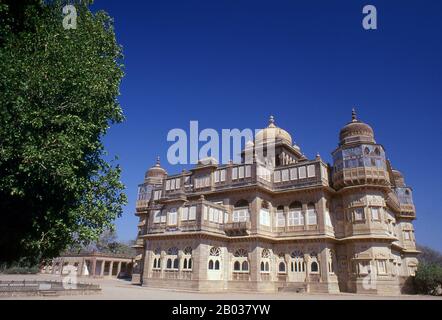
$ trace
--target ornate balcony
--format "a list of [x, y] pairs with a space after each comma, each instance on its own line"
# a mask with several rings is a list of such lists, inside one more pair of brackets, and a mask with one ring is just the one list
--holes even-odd
[[370, 167], [358, 167], [356, 168], [349, 168], [338, 171], [333, 174], [333, 179], [335, 186], [339, 188], [353, 185], [370, 184], [389, 185], [390, 181], [389, 180], [388, 172], [382, 168]]
[[230, 223], [225, 223], [224, 226], [224, 230], [227, 235], [232, 236], [239, 236], [248, 235], [248, 231], [250, 228], [250, 222], [232, 222]]

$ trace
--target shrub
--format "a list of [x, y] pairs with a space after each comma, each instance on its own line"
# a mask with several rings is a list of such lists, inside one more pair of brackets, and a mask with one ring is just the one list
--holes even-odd
[[414, 284], [416, 292], [422, 294], [438, 295], [442, 295], [442, 266], [435, 264], [419, 264], [414, 280]]

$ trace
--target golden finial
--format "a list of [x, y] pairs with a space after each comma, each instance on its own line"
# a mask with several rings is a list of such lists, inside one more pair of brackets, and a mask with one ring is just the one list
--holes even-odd
[[357, 118], [356, 110], [354, 107], [352, 110], [352, 122], [354, 122], [358, 121]]

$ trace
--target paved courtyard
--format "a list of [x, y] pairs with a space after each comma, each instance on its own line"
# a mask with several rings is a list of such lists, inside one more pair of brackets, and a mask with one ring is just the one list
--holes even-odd
[[[80, 278], [78, 282], [99, 284], [102, 289], [101, 294], [68, 296], [43, 297], [39, 296], [33, 297], [7, 298], [0, 298], [1, 299], [20, 299], [43, 300], [53, 299], [56, 300], [79, 300], [83, 299], [100, 300], [349, 300], [375, 300], [379, 299], [386, 300], [442, 300], [442, 297], [437, 297], [414, 295], [390, 296], [374, 296], [368, 295], [342, 294], [329, 295], [319, 294], [304, 294], [284, 292], [285, 293], [246, 293], [240, 292], [218, 293], [205, 293], [157, 289], [135, 286], [126, 280], [107, 279]], [[0, 275], [0, 280], [61, 280], [60, 276], [46, 275]]]

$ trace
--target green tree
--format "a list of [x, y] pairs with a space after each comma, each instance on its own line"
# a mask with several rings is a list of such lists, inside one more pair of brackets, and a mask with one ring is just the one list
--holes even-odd
[[124, 187], [120, 180], [120, 167], [106, 154], [102, 140], [110, 125], [124, 121], [123, 112], [117, 100], [120, 82], [123, 76], [122, 50], [116, 41], [112, 19], [104, 12], [91, 13], [88, 1], [78, 1], [75, 5], [78, 14], [77, 29], [64, 30], [62, 8], [66, 1], [10, 0], [0, 0], [0, 225], [0, 263], [10, 263], [24, 261], [31, 263], [56, 256], [70, 245], [77, 244], [84, 245], [97, 238], [105, 230], [113, 228], [113, 221], [121, 214], [126, 198], [122, 191]]
[[421, 263], [419, 265], [414, 278], [414, 285], [416, 292], [421, 294], [440, 295], [442, 294], [442, 266], [435, 264], [431, 264]]

